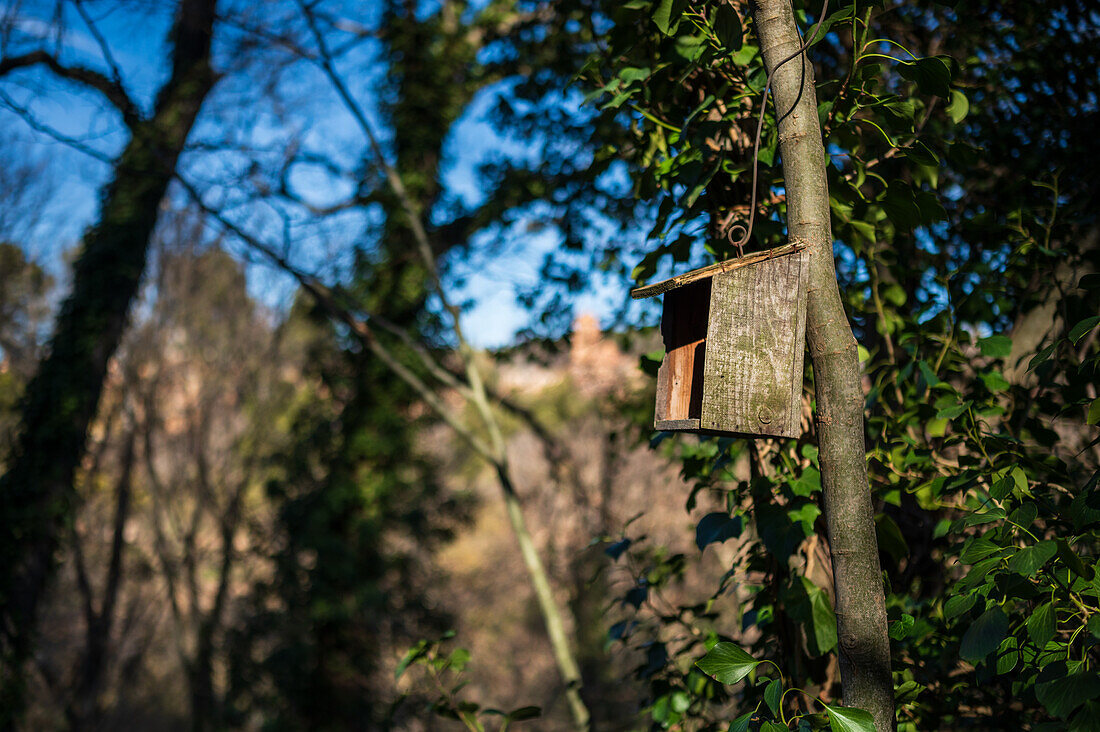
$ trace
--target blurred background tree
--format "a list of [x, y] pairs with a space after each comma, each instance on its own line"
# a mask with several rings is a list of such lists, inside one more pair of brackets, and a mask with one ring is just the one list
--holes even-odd
[[[754, 730], [774, 714], [766, 665], [740, 686], [721, 686], [693, 665], [720, 639], [776, 663], [788, 682], [832, 705], [839, 697], [832, 581], [810, 402], [803, 439], [748, 442], [652, 434], [650, 367], [660, 348], [653, 311], [628, 304], [628, 285], [734, 255], [726, 230], [750, 214], [752, 143], [765, 78], [746, 4], [666, 1], [220, 3], [208, 18], [210, 78], [174, 88], [176, 58], [206, 59], [202, 46], [160, 45], [184, 8], [104, 0], [5, 3], [0, 14], [0, 203], [0, 429], [5, 443], [3, 495], [6, 716], [28, 729], [449, 729], [436, 712], [499, 727], [502, 712], [541, 707], [529, 729], [576, 728], [492, 473], [359, 336], [353, 324], [368, 324], [380, 344], [480, 435], [483, 423], [454, 386], [465, 365], [407, 216], [332, 76], [362, 110], [418, 211], [448, 295], [461, 303], [533, 537], [560, 607], [594, 729], [725, 729], [739, 716]], [[1095, 670], [1100, 596], [1091, 567], [1097, 552], [1096, 233], [1097, 13], [1090, 3], [903, 3], [834, 1], [812, 48], [826, 146], [838, 274], [863, 361], [868, 459], [889, 611], [899, 722], [908, 729], [1090, 728], [1100, 684]], [[784, 197], [771, 108], [762, 135], [754, 249], [784, 241]], [[85, 292], [111, 301], [110, 318], [73, 327]], [[185, 96], [195, 123], [161, 130], [172, 92]], [[14, 588], [54, 563], [42, 603]], [[821, 711], [808, 698], [789, 694], [776, 718]], [[104, 235], [116, 202], [143, 225]], [[804, 33], [818, 20], [819, 5], [794, 2]], [[422, 649], [399, 679], [393, 674], [409, 646]], [[454, 628], [457, 639], [416, 646]], [[162, 151], [136, 163], [135, 147]], [[124, 244], [137, 258], [117, 268]]]

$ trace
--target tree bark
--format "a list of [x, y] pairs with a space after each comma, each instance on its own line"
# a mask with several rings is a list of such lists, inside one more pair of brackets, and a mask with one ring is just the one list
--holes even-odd
[[[840, 665], [845, 705], [862, 708], [872, 713], [878, 731], [895, 729], [890, 652], [883, 586], [867, 470], [863, 414], [864, 406], [857, 346], [841, 301], [833, 256], [826, 160], [818, 116], [813, 71], [804, 54], [775, 70], [772, 87], [779, 124], [779, 136], [787, 200], [789, 240], [805, 242], [810, 253], [810, 279], [808, 295], [807, 338], [813, 365], [824, 502], [834, 572]], [[790, 0], [754, 0], [752, 14], [764, 61], [769, 71], [802, 46]]]
[[117, 348], [144, 270], [149, 240], [157, 222], [160, 205], [201, 105], [215, 81], [210, 55], [216, 0], [180, 0], [170, 39], [173, 51], [171, 76], [158, 95], [152, 117], [133, 123], [129, 142], [116, 162], [114, 176], [103, 192], [99, 222], [85, 234], [82, 253], [73, 270], [73, 289], [58, 314], [48, 353], [26, 390], [21, 415], [21, 431], [5, 475], [0, 480], [0, 563], [6, 570], [0, 580], [0, 728], [21, 713], [23, 692], [22, 668], [31, 651], [38, 605], [52, 571], [61, 528], [72, 519], [76, 501], [72, 477], [83, 456], [89, 424], [95, 416], [109, 360]]

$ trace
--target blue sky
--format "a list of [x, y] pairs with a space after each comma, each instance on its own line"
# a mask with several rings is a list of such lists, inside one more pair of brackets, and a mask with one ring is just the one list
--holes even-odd
[[[64, 272], [65, 256], [97, 213], [98, 189], [108, 180], [109, 166], [32, 129], [9, 108], [0, 109], [0, 133], [23, 154], [47, 157], [52, 200], [43, 223], [24, 244], [30, 256], [56, 274]], [[509, 345], [530, 315], [516, 303], [517, 288], [535, 286], [543, 257], [558, 244], [556, 233], [549, 229], [522, 238], [503, 252], [476, 255], [452, 268], [459, 286], [451, 293], [453, 300], [473, 302], [464, 319], [464, 330], [479, 347]], [[39, 121], [112, 158], [126, 141], [117, 118], [106, 103], [37, 69], [7, 77], [1, 87], [12, 103], [28, 108]], [[113, 12], [105, 5], [87, 5], [121, 70], [127, 91], [144, 109], [151, 107], [155, 91], [165, 75], [164, 40], [170, 20], [170, 4], [112, 4]], [[442, 177], [449, 193], [474, 204], [483, 196], [474, 170], [483, 156], [509, 149], [510, 141], [500, 138], [481, 118], [493, 99], [484, 93], [454, 129], [446, 147], [449, 163]], [[288, 122], [311, 125], [300, 137], [309, 145], [336, 157], [363, 148], [362, 134], [319, 77], [300, 81], [304, 88], [287, 90], [305, 105]], [[229, 78], [208, 102], [202, 123], [197, 126], [191, 141], [218, 138], [225, 128], [235, 128], [237, 138], [255, 145], [276, 143], [288, 131], [258, 104], [234, 103], [234, 95], [253, 92]], [[360, 212], [331, 222], [327, 230], [311, 229], [296, 259], [305, 268], [337, 271], [350, 260], [350, 247], [370, 223], [370, 212]], [[64, 38], [63, 60], [105, 70], [102, 53], [86, 26], [69, 5], [68, 31]], [[289, 278], [266, 266], [249, 266], [250, 288], [254, 296], [274, 308], [285, 307], [294, 290]], [[241, 174], [243, 161], [238, 155], [191, 155], [187, 170], [194, 181]], [[628, 295], [620, 285], [605, 282], [575, 301], [576, 313], [589, 312], [605, 319]], [[345, 192], [337, 181], [302, 170], [298, 183], [309, 189], [311, 200], [336, 200]], [[45, 36], [52, 5], [27, 4], [19, 28], [27, 36]], [[368, 74], [350, 75], [357, 98], [370, 111], [377, 79]], [[223, 204], [233, 201], [234, 190], [212, 188], [211, 197]], [[244, 217], [259, 233], [266, 225], [258, 213]], [[353, 62], [370, 66], [369, 46]], [[375, 129], [385, 135], [385, 128], [375, 119]], [[385, 72], [376, 62], [376, 74]]]

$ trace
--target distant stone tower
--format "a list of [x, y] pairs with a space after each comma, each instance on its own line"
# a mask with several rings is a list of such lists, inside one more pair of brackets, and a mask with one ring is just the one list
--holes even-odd
[[574, 322], [571, 349], [569, 355], [569, 375], [580, 392], [587, 397], [609, 393], [629, 384], [636, 376], [631, 359], [621, 352], [615, 343], [603, 336], [596, 318], [588, 313], [579, 316]]

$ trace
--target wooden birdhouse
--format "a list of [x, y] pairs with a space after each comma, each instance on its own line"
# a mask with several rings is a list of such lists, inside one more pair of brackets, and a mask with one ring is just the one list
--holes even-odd
[[658, 373], [655, 429], [669, 431], [796, 437], [800, 432], [806, 317], [806, 286], [810, 259], [802, 244], [791, 244], [716, 264], [632, 291], [635, 300], [665, 294], [661, 328], [666, 352]]

